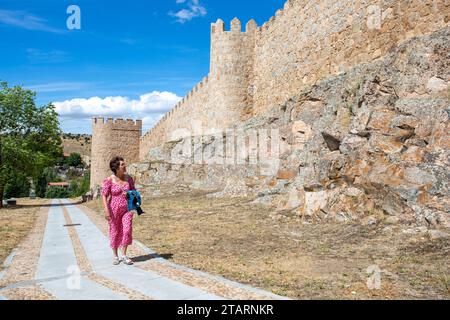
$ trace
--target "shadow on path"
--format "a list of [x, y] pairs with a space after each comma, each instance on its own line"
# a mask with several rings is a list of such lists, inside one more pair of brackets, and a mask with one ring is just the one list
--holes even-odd
[[63, 203], [50, 204], [46, 204], [26, 205], [22, 205], [22, 204], [10, 206], [4, 206], [2, 209], [14, 210], [24, 208], [32, 208], [51, 207], [70, 206], [74, 206], [79, 205], [84, 203], [80, 200], [80, 201], [72, 203], [63, 204]]
[[155, 254], [144, 255], [132, 258], [133, 262], [143, 262], [154, 259], [161, 258], [165, 259], [166, 260], [170, 260], [173, 256], [173, 254], [159, 254], [155, 253]]

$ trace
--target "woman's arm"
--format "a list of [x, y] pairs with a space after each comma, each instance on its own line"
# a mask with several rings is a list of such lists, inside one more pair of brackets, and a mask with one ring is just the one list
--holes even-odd
[[108, 206], [108, 201], [107, 196], [102, 196], [102, 198], [104, 210], [105, 219], [109, 221], [110, 219], [110, 214]]
[[128, 174], [128, 179], [130, 190], [136, 190], [133, 178], [129, 175]]
[[104, 182], [102, 188], [102, 193], [101, 191], [102, 196], [102, 200], [104, 209], [104, 213], [105, 219], [109, 221], [110, 219], [110, 213], [108, 203], [108, 197], [110, 196], [111, 190], [111, 178], [107, 178]]

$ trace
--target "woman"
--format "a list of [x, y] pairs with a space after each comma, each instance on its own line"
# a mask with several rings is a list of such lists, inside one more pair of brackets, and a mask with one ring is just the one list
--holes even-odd
[[[127, 204], [126, 194], [128, 190], [135, 190], [134, 181], [126, 172], [126, 165], [123, 158], [116, 156], [110, 162], [110, 168], [114, 174], [104, 180], [102, 188], [102, 194], [105, 217], [109, 224], [110, 244], [114, 255], [113, 264], [118, 265], [121, 261], [128, 265], [132, 265], [133, 261], [126, 256], [128, 246], [132, 244], [132, 222], [134, 211], [128, 211]], [[122, 248], [123, 257], [120, 259], [118, 255], [118, 247]]]

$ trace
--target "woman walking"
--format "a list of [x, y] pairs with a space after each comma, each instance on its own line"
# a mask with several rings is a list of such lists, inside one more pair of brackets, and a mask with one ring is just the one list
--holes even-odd
[[[122, 157], [116, 156], [110, 162], [110, 169], [114, 174], [104, 180], [102, 187], [102, 195], [105, 217], [109, 223], [110, 246], [113, 250], [114, 257], [113, 264], [118, 265], [121, 261], [129, 266], [133, 264], [132, 260], [127, 257], [127, 247], [132, 244], [132, 222], [134, 211], [128, 211], [126, 195], [128, 190], [135, 190], [134, 181], [126, 172], [126, 164]], [[122, 256], [120, 259], [117, 250], [122, 247]]]

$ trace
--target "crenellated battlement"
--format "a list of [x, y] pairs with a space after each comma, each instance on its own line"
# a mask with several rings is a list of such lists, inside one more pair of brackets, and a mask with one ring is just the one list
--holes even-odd
[[139, 129], [139, 131], [142, 127], [142, 120], [138, 120], [128, 119], [125, 120], [121, 118], [113, 119], [115, 118], [108, 118], [107, 117], [106, 122], [104, 117], [96, 117], [92, 118], [92, 123], [93, 127], [109, 125], [109, 126], [114, 125], [118, 125], [122, 127], [127, 126], [131, 129]]
[[219, 18], [216, 22], [211, 24], [211, 32], [212, 36], [224, 35], [233, 34], [253, 34], [257, 29], [257, 25], [254, 19], [249, 20], [246, 25], [245, 27], [245, 31], [242, 31], [242, 25], [240, 20], [236, 17], [230, 22], [230, 30], [228, 31], [225, 30], [225, 24], [223, 20]]

